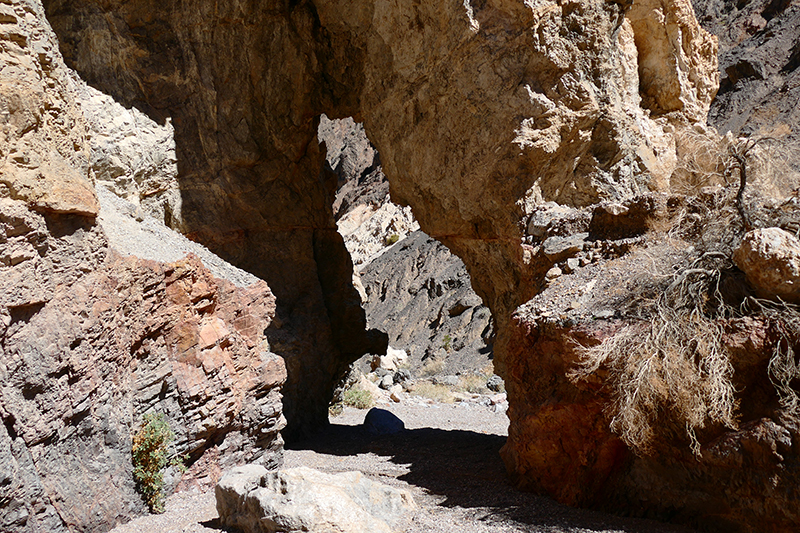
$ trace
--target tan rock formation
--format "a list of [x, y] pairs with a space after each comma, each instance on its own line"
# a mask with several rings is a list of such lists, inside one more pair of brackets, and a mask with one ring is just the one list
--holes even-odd
[[41, 23], [44, 19], [44, 12], [38, 1], [20, 1], [0, 4], [3, 28], [0, 38], [4, 46], [0, 56], [3, 66], [0, 90], [0, 111], [3, 117], [0, 144], [0, 197], [10, 197], [27, 201], [38, 208], [58, 213], [73, 213], [91, 216], [98, 214], [98, 206], [89, 175], [89, 153], [86, 137], [86, 125], [76, 100], [68, 96], [73, 84], [69, 72], [63, 64], [49, 28]]
[[326, 84], [324, 69], [329, 59], [312, 4], [277, 4], [269, 8], [232, 4], [165, 2], [76, 2], [56, 0], [44, 2], [51, 22], [60, 32], [62, 50], [68, 64], [93, 86], [127, 106], [135, 106], [161, 125], [170, 120], [174, 129], [181, 196], [181, 219], [172, 225], [223, 258], [265, 280], [277, 296], [277, 316], [268, 333], [273, 350], [285, 358], [289, 376], [284, 390], [289, 437], [327, 422], [327, 403], [349, 363], [367, 352], [384, 352], [387, 338], [378, 332], [365, 333], [365, 320], [358, 293], [351, 287], [352, 266], [331, 214], [336, 176], [321, 172], [322, 155], [316, 140], [316, 122], [325, 105], [345, 100], [350, 89]]
[[[86, 116], [80, 104], [85, 86], [65, 67], [38, 0], [0, 2], [0, 100], [3, 131], [0, 144], [0, 360], [0, 531], [103, 531], [145, 510], [132, 479], [131, 439], [145, 412], [162, 411], [177, 437], [170, 452], [212, 459], [217, 467], [257, 460], [272, 466], [281, 461], [283, 419], [280, 388], [286, 377], [284, 361], [271, 351], [264, 333], [275, 317], [275, 298], [263, 280], [244, 288], [214, 277], [195, 256], [169, 264], [121, 256], [112, 250], [96, 218], [100, 206], [91, 179], [95, 169], [116, 154], [135, 159], [122, 142], [98, 157], [98, 127], [120, 115], [118, 107], [106, 116]], [[148, 187], [161, 178], [141, 181], [134, 192], [161, 201]], [[141, 137], [135, 145], [145, 152], [149, 141]], [[157, 148], [139, 159], [161, 153]]]
[[786, 301], [796, 303], [800, 302], [800, 242], [795, 236], [780, 228], [773, 227], [750, 231], [743, 238], [733, 257], [737, 265], [746, 275], [750, 283], [762, 297], [773, 299], [778, 297]]

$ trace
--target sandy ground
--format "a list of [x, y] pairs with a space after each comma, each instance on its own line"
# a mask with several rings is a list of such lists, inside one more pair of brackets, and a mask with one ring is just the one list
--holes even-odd
[[[491, 407], [472, 404], [385, 404], [380, 407], [391, 411], [404, 421], [407, 430], [391, 436], [370, 436], [361, 425], [367, 412], [346, 407], [341, 416], [333, 418], [331, 429], [286, 450], [285, 467], [306, 466], [330, 473], [359, 470], [375, 480], [411, 491], [419, 508], [408, 516], [400, 531], [408, 533], [468, 532], [477, 533], [536, 532], [562, 533], [567, 532], [687, 533], [690, 529], [629, 517], [620, 517], [563, 506], [547, 498], [517, 491], [511, 487], [498, 453], [507, 433], [508, 419], [502, 411], [495, 413]], [[167, 512], [161, 515], [146, 516], [114, 529], [112, 533], [212, 533], [223, 531], [216, 523], [215, 501], [212, 493], [187, 492], [175, 494], [167, 500]]]

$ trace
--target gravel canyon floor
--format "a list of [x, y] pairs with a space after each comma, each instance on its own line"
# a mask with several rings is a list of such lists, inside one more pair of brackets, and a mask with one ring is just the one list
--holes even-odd
[[[296, 445], [286, 451], [285, 467], [306, 466], [330, 473], [359, 470], [375, 480], [411, 491], [419, 508], [407, 519], [402, 531], [409, 533], [467, 532], [482, 533], [535, 532], [561, 533], [565, 532], [690, 533], [690, 529], [641, 519], [615, 516], [562, 506], [547, 498], [517, 491], [511, 487], [498, 453], [505, 440], [508, 422], [506, 415], [481, 405], [432, 403], [425, 405], [395, 404], [378, 406], [392, 412], [405, 422], [406, 431], [392, 436], [369, 436], [361, 426], [367, 411], [348, 408], [339, 416], [332, 419], [332, 428], [313, 439]], [[111, 533], [213, 533], [225, 530], [217, 526], [214, 492], [180, 492], [167, 499], [167, 513], [143, 517], [114, 529]]]

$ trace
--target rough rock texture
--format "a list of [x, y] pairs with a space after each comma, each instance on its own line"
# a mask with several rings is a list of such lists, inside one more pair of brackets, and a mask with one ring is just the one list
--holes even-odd
[[336, 196], [333, 206], [334, 215], [337, 220], [357, 206], [368, 205], [378, 208], [388, 200], [389, 192], [389, 185], [381, 169], [379, 154], [368, 140], [362, 124], [354, 122], [351, 117], [333, 120], [323, 114], [320, 118], [318, 137], [320, 143], [324, 143], [326, 152], [326, 164], [338, 177]]
[[236, 464], [263, 456], [269, 462], [279, 461], [282, 442], [279, 432], [285, 424], [281, 412], [280, 386], [286, 377], [282, 360], [270, 351], [262, 334], [274, 313], [274, 298], [264, 282], [240, 290], [229, 282], [215, 278], [194, 258], [167, 265], [108, 253], [102, 232], [90, 219], [69, 215], [42, 215], [30, 210], [23, 202], [3, 198], [0, 210], [7, 241], [0, 247], [5, 258], [9, 249], [37, 246], [33, 256], [18, 258], [14, 264], [0, 266], [0, 315], [5, 317], [0, 333], [2, 438], [6, 479], [1, 519], [5, 531], [61, 530], [102, 531], [143, 511], [141, 501], [134, 490], [130, 457], [131, 436], [146, 411], [163, 411], [177, 436], [173, 450], [197, 458], [216, 445], [225, 450], [221, 464]]
[[275, 316], [275, 298], [265, 283], [250, 278], [247, 289], [213, 276], [195, 256], [167, 264], [116, 254], [95, 218], [103, 208], [91, 181], [100, 169], [132, 170], [129, 196], [162, 218], [171, 198], [169, 184], [174, 175], [168, 157], [159, 163], [152, 159], [169, 152], [169, 131], [130, 140], [122, 131], [149, 130], [144, 118], [125, 125], [114, 121], [121, 117], [137, 117], [104, 99], [105, 115], [84, 100], [86, 87], [65, 67], [39, 1], [0, 2], [0, 100], [2, 107], [0, 157], [0, 336], [0, 530], [11, 532], [105, 531], [145, 510], [132, 478], [131, 439], [145, 412], [163, 411], [176, 436], [171, 453], [189, 453], [191, 460], [213, 457], [216, 468], [259, 460], [272, 466], [281, 462], [283, 418], [280, 391], [287, 374], [282, 359], [270, 351], [264, 332]]
[[95, 182], [109, 188], [118, 196], [126, 199], [138, 207], [141, 211], [173, 227], [180, 227], [181, 217], [180, 211], [181, 201], [177, 178], [177, 164], [173, 129], [169, 121], [162, 127], [135, 108], [127, 109], [108, 96], [80, 81], [77, 85], [77, 97], [88, 126], [87, 139], [91, 149], [90, 162]]
[[[561, 268], [576, 258], [576, 268], [551, 278], [541, 293], [518, 308], [513, 319], [518, 332], [506, 346], [507, 386], [510, 397], [525, 393], [529, 402], [510, 402], [509, 440], [502, 453], [519, 485], [545, 491], [560, 501], [581, 505], [596, 505], [656, 518], [685, 521], [712, 531], [789, 531], [797, 523], [798, 495], [795, 481], [800, 463], [793, 443], [800, 437], [797, 412], [779, 399], [771, 362], [781, 338], [775, 320], [755, 317], [722, 319], [718, 324], [723, 334], [713, 334], [729, 356], [730, 376], [735, 390], [737, 421], [732, 427], [709, 421], [695, 433], [697, 453], [692, 453], [693, 439], [687, 434], [685, 422], [672, 418], [683, 396], [654, 370], [649, 379], [667, 393], [663, 397], [670, 407], [659, 410], [655, 440], [649, 450], [634, 452], [612, 428], [623, 402], [612, 384], [622, 373], [614, 360], [600, 359], [579, 379], [575, 371], [587, 364], [582, 347], [597, 346], [632, 331], [639, 337], [646, 336], [652, 316], [642, 316], [638, 302], [658, 297], [646, 289], [648, 282], [659, 292], [663, 289], [655, 279], [669, 279], [676, 267], [691, 268], [697, 252], [674, 233], [670, 238], [647, 232], [652, 225], [667, 218], [678, 215], [685, 225], [708, 207], [696, 199], [651, 194], [616, 206], [597, 206], [588, 225], [593, 231], [584, 234], [584, 243], [561, 256]], [[729, 298], [736, 291], [748, 291], [741, 272], [734, 271], [717, 286]], [[629, 215], [649, 204], [652, 208], [636, 227]], [[659, 363], [657, 358], [637, 368], [645, 374]], [[573, 213], [565, 218], [573, 222], [579, 214]], [[680, 354], [671, 354], [672, 360], [680, 362]], [[544, 254], [543, 245], [531, 253]]]
[[181, 219], [175, 227], [230, 262], [266, 281], [277, 296], [277, 315], [268, 332], [272, 349], [286, 360], [288, 379], [284, 389], [288, 438], [327, 423], [327, 408], [334, 388], [350, 363], [366, 352], [379, 353], [386, 349], [385, 335], [367, 331], [359, 296], [351, 284], [352, 266], [331, 214], [336, 175], [322, 171], [322, 154], [316, 141], [316, 119], [331, 101], [347, 101], [349, 90], [326, 83], [324, 69], [329, 59], [325, 48], [326, 38], [311, 4], [282, 2], [267, 7], [250, 3], [217, 5], [210, 2], [148, 1], [143, 2], [46, 0], [47, 16], [58, 34], [66, 61], [90, 84], [127, 106], [134, 106], [162, 125], [170, 118], [174, 131], [181, 201]]
[[57, 46], [46, 22], [40, 2], [33, 0], [0, 3], [0, 19], [2, 23], [0, 60], [3, 64], [0, 103], [3, 118], [0, 142], [0, 160], [3, 164], [0, 179], [0, 196], [23, 200], [38, 208], [57, 213], [72, 213], [93, 216], [99, 211], [89, 173], [89, 153], [86, 136], [86, 123], [71, 92], [75, 83], [60, 57]]
[[[748, 2], [737, 2], [733, 0], [695, 0], [694, 5], [702, 27], [719, 37], [721, 78], [719, 92], [711, 107], [708, 121], [722, 132], [730, 131], [738, 135], [789, 135], [783, 140], [790, 146], [800, 141], [800, 110], [796, 104], [800, 99], [800, 36], [797, 29], [800, 24], [800, 4], [791, 0], [760, 0]], [[800, 167], [800, 154], [794, 152], [793, 163]]]
[[217, 507], [222, 525], [241, 529], [245, 533], [261, 533], [306, 531], [310, 532], [391, 533], [392, 525], [400, 519], [404, 512], [414, 508], [413, 499], [407, 491], [387, 486], [370, 480], [360, 472], [349, 472], [338, 474], [327, 474], [305, 467], [269, 472], [258, 465], [248, 465], [230, 470], [216, 487]]
[[793, 235], [779, 228], [774, 227], [749, 231], [743, 238], [733, 257], [736, 264], [746, 275], [748, 280], [760, 296], [767, 298], [778, 297], [791, 303], [800, 303], [800, 241]]
[[[412, 206], [422, 229], [462, 257], [476, 289], [496, 319], [495, 361], [509, 391], [510, 438], [504, 454], [521, 485], [549, 491], [562, 500], [592, 504], [610, 498], [662, 513], [704, 513], [741, 523], [783, 527], [795, 520], [794, 506], [780, 514], [780, 493], [796, 503], [792, 487], [782, 482], [794, 476], [794, 457], [775, 444], [787, 477], [769, 490], [759, 467], [778, 457], [763, 452], [759, 435], [775, 436], [783, 431], [758, 422], [732, 439], [719, 471], [666, 455], [683, 477], [677, 478], [650, 462], [650, 475], [641, 475], [631, 453], [611, 437], [601, 415], [606, 396], [566, 387], [560, 358], [569, 354], [564, 342], [538, 351], [536, 320], [510, 319], [514, 310], [552, 282], [599, 254], [623, 254], [639, 243], [637, 235], [596, 245], [589, 208], [562, 224], [550, 222], [540, 240], [524, 233], [531, 219], [549, 201], [584, 208], [600, 202], [623, 204], [641, 191], [670, 189], [686, 134], [715, 138], [704, 122], [718, 85], [717, 39], [700, 29], [687, 0], [644, 0], [630, 4], [603, 1], [500, 0], [449, 2], [307, 0], [263, 6], [249, 3], [48, 0], [47, 5], [70, 62], [90, 82], [127, 104], [134, 103], [160, 123], [172, 116], [183, 201], [183, 229], [245, 269], [260, 274], [276, 291], [279, 307], [270, 338], [273, 349], [287, 358], [292, 423], [321, 423], [330, 390], [347, 362], [378, 344], [363, 335], [363, 318], [349, 283], [351, 271], [330, 210], [336, 176], [320, 171], [322, 157], [314, 137], [316, 115], [357, 117], [378, 149], [395, 201]], [[620, 461], [632, 468], [618, 487], [612, 474]], [[543, 381], [556, 396], [546, 399], [530, 387]], [[542, 456], [553, 460], [543, 471], [526, 467]], [[690, 502], [721, 501], [724, 507], [689, 507]], [[730, 492], [720, 490], [714, 476], [732, 480]], [[633, 501], [631, 494], [658, 494], [650, 501]], [[730, 467], [738, 462], [747, 465], [739, 478]], [[558, 443], [541, 437], [563, 430]], [[300, 375], [307, 400], [299, 401]], [[792, 420], [777, 423], [789, 432]], [[608, 206], [613, 218], [625, 214]], [[579, 464], [580, 476], [568, 475]]]
[[387, 332], [391, 346], [404, 349], [409, 353], [411, 367], [416, 368], [432, 358], [439, 358], [445, 362], [443, 372], [452, 373], [485, 367], [491, 350], [492, 330], [491, 313], [471, 288], [464, 264], [440, 243], [417, 230], [364, 267], [360, 274], [366, 295], [365, 306], [369, 325]]
[[[326, 162], [340, 176], [334, 209], [339, 205], [337, 225], [356, 267], [354, 283], [362, 296], [369, 326], [387, 332], [391, 344], [413, 355], [408, 364], [416, 370], [433, 357], [438, 357], [444, 364], [442, 372], [451, 373], [484, 368], [490, 355], [490, 313], [473, 291], [464, 264], [444, 246], [421, 232], [408, 207], [402, 208], [391, 202], [388, 193], [388, 182], [379, 165], [378, 154], [367, 139], [362, 126], [351, 119], [330, 120], [323, 116], [318, 135], [328, 148]], [[367, 356], [359, 364], [365, 372], [373, 358]]]

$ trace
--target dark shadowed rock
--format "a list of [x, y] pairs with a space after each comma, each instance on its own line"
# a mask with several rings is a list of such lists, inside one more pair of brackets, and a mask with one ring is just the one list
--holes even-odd
[[364, 421], [364, 426], [369, 433], [376, 435], [389, 435], [401, 432], [406, 428], [404, 422], [391, 412], [386, 410], [373, 407], [367, 414]]

